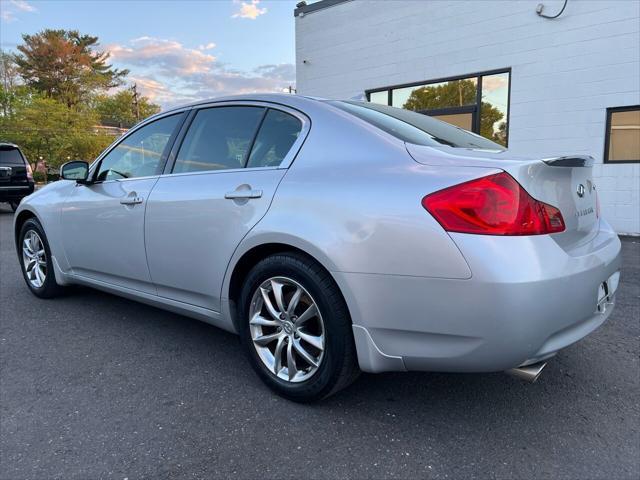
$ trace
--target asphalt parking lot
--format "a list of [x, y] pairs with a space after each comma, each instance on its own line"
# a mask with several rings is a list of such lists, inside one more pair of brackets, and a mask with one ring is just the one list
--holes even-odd
[[318, 405], [297, 405], [272, 395], [256, 377], [243, 356], [236, 337], [206, 324], [93, 290], [79, 287], [63, 298], [46, 301], [31, 296], [21, 278], [11, 233], [12, 213], [0, 203], [0, 479], [195, 478], [515, 478], [636, 479], [640, 477], [640, 239], [623, 240], [623, 269], [617, 309], [607, 323], [591, 336], [561, 353], [549, 364], [538, 383], [530, 385], [502, 374], [462, 375], [420, 373], [364, 375], [347, 390]]

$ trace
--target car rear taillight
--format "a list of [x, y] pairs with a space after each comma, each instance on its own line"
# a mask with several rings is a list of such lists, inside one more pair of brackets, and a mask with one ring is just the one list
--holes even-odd
[[28, 180], [33, 180], [33, 174], [31, 165], [27, 162], [25, 162], [27, 175]]
[[473, 234], [514, 236], [547, 234], [560, 232], [565, 229], [564, 220], [559, 209], [535, 199], [509, 174], [502, 172], [463, 183], [429, 194], [422, 199], [422, 205], [442, 226], [446, 231]]

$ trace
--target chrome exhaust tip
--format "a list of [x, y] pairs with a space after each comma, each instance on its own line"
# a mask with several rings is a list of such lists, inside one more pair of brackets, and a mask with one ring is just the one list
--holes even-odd
[[538, 379], [546, 365], [546, 362], [541, 362], [534, 364], [515, 368], [504, 371], [509, 375], [524, 380], [530, 383], [534, 383]]

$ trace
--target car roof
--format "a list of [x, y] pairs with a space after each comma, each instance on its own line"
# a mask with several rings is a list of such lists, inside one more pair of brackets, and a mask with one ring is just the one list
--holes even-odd
[[197, 101], [173, 107], [160, 113], [163, 115], [171, 112], [213, 103], [236, 101], [258, 101], [281, 104], [294, 107], [303, 104], [317, 104], [317, 102], [325, 99], [315, 97], [292, 94], [278, 93], [256, 93], [250, 94], [233, 95], [211, 98]]
[[12, 143], [6, 142], [0, 142], [0, 148], [6, 149], [7, 147], [14, 148], [19, 150], [19, 149], [18, 145]]
[[200, 106], [209, 105], [217, 103], [239, 101], [249, 101], [271, 103], [278, 104], [302, 111], [306, 113], [305, 107], [310, 108], [316, 107], [324, 104], [326, 99], [315, 97], [294, 94], [276, 93], [256, 93], [252, 94], [246, 94], [217, 97], [201, 100], [176, 106], [163, 111], [143, 119], [139, 122], [132, 126], [130, 130], [156, 119], [172, 113], [181, 111]]

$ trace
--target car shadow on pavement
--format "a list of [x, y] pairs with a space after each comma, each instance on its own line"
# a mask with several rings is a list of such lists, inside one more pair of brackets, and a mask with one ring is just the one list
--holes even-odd
[[[532, 384], [510, 377], [503, 373], [468, 374], [417, 372], [399, 372], [376, 374], [362, 374], [350, 387], [323, 401], [309, 405], [296, 404], [276, 396], [256, 376], [245, 357], [237, 335], [196, 320], [85, 287], [73, 286], [66, 296], [66, 301], [82, 304], [96, 304], [104, 314], [100, 320], [102, 327], [125, 335], [132, 330], [137, 334], [143, 332], [147, 342], [159, 342], [158, 349], [170, 355], [166, 363], [186, 361], [198, 365], [205, 371], [221, 371], [234, 372], [229, 389], [248, 389], [260, 396], [269, 395], [274, 402], [287, 404], [290, 408], [315, 409], [319, 410], [336, 408], [360, 410], [366, 405], [379, 404], [400, 406], [405, 411], [423, 411], [427, 405], [432, 414], [467, 415], [472, 411], [483, 412], [489, 409], [496, 415], [518, 418], [526, 413], [532, 415], [545, 407], [539, 403], [545, 395], [561, 395], [564, 401], [570, 401], [572, 396], [579, 393], [569, 385], [574, 382], [588, 382], [588, 378], [579, 378], [582, 372], [591, 370], [594, 366], [589, 357], [579, 358], [581, 345], [573, 346], [549, 362], [538, 383]], [[141, 369], [145, 359], [139, 358]]]
[[[344, 448], [363, 449], [360, 455], [373, 461], [370, 445], [381, 441], [388, 454], [425, 455], [425, 449], [434, 449], [437, 455], [470, 455], [468, 448], [481, 448], [493, 455], [519, 456], [529, 450], [546, 450], [550, 437], [557, 436], [576, 450], [584, 441], [580, 435], [601, 435], [601, 418], [611, 406], [606, 392], [614, 392], [624, 380], [601, 367], [593, 350], [604, 348], [598, 340], [589, 340], [568, 348], [549, 363], [538, 382], [529, 384], [501, 373], [481, 374], [462, 374], [421, 372], [362, 374], [354, 384], [333, 396], [313, 404], [297, 404], [277, 396], [266, 387], [253, 372], [235, 335], [204, 323], [86, 288], [76, 288], [68, 297], [69, 302], [98, 305], [103, 314], [98, 322], [118, 341], [108, 340], [106, 362], [132, 365], [124, 337], [139, 339], [141, 348], [135, 352], [135, 367], [139, 372], [126, 380], [128, 374], [108, 386], [114, 393], [129, 389], [140, 404], [149, 402], [166, 413], [183, 402], [190, 404], [189, 419], [171, 426], [174, 431], [197, 422], [203, 431], [240, 430], [253, 442], [274, 427], [292, 443], [286, 448], [302, 448], [308, 451], [315, 449], [314, 433], [325, 437], [325, 450], [341, 443], [340, 438], [349, 439]], [[143, 387], [146, 394], [135, 396], [137, 382], [157, 382], [153, 387]], [[607, 428], [623, 431], [626, 421], [621, 419]], [[155, 417], [160, 414], [142, 408], [138, 415]], [[238, 408], [242, 412], [239, 417], [226, 418]], [[93, 325], [90, 330], [99, 338], [105, 338]], [[158, 406], [157, 397], [161, 393], [166, 402]]]

